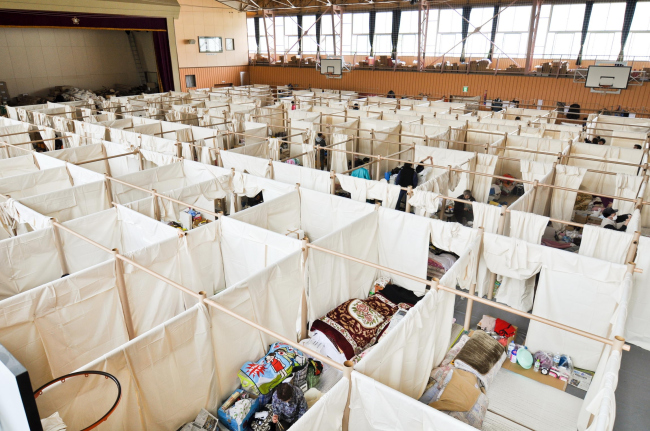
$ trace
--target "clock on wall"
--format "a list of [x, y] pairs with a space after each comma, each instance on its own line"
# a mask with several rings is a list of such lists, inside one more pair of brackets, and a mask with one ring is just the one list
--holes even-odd
[[199, 48], [199, 53], [219, 53], [223, 52], [222, 39], [221, 37], [212, 37], [198, 36]]

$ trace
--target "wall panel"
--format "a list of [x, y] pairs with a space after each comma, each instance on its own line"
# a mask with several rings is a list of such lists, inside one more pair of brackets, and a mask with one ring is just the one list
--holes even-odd
[[471, 74], [430, 73], [355, 70], [349, 73], [344, 73], [342, 79], [327, 79], [313, 68], [250, 66], [250, 82], [257, 84], [286, 85], [290, 83], [302, 87], [326, 88], [383, 93], [393, 90], [397, 94], [417, 95], [422, 93], [434, 96], [451, 95], [462, 95], [463, 86], [469, 86], [468, 96], [483, 96], [487, 89], [488, 98], [499, 97], [504, 100], [516, 98], [521, 101], [536, 101], [543, 98], [545, 104], [554, 104], [557, 100], [568, 104], [577, 103], [586, 109], [622, 106], [628, 109], [650, 108], [650, 85], [647, 83], [642, 86], [630, 86], [628, 90], [623, 90], [620, 95], [608, 95], [593, 93], [582, 84], [574, 83], [571, 78], [532, 77]]
[[185, 84], [185, 75], [195, 75], [197, 88], [208, 88], [220, 84], [232, 84], [236, 86], [241, 85], [240, 76], [240, 72], [248, 72], [249, 66], [247, 65], [240, 66], [206, 67], [180, 68], [181, 91], [187, 91], [187, 88]]

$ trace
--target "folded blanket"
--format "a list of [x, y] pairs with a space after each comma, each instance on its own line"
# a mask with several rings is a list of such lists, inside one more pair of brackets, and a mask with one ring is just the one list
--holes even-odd
[[481, 374], [487, 374], [490, 370], [499, 360], [504, 351], [504, 347], [493, 338], [480, 330], [476, 330], [455, 358], [455, 362], [460, 360], [470, 366]]
[[410, 309], [410, 305], [404, 303], [396, 304], [384, 296], [381, 292], [364, 299], [350, 299], [329, 312], [323, 317], [314, 321], [311, 327], [311, 331], [320, 331], [336, 344], [343, 352], [348, 360], [376, 343], [390, 322], [391, 317], [397, 312], [399, 308]]

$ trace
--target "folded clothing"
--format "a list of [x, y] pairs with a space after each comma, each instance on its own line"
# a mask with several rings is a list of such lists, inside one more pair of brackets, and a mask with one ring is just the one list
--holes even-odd
[[378, 291], [383, 297], [387, 299], [394, 304], [400, 305], [401, 304], [406, 304], [410, 306], [413, 306], [423, 298], [421, 296], [417, 296], [414, 292], [410, 290], [394, 284], [387, 283], [384, 288]]
[[504, 352], [504, 346], [485, 332], [480, 330], [476, 330], [455, 358], [455, 362], [460, 360], [471, 367], [479, 373], [484, 375], [488, 373], [493, 366], [497, 363]]
[[396, 313], [399, 308], [410, 309], [411, 305], [404, 303], [394, 303], [385, 296], [384, 290], [363, 300], [359, 299], [350, 299], [329, 312], [323, 317], [313, 322], [310, 331], [320, 331], [328, 338], [333, 341], [349, 360], [377, 342], [379, 338], [390, 322], [390, 318]]

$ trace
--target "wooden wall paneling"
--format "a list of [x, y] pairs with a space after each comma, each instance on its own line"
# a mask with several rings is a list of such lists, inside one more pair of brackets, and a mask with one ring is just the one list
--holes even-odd
[[187, 88], [185, 84], [185, 75], [195, 75], [197, 88], [210, 88], [216, 84], [231, 83], [235, 86], [240, 86], [240, 72], [249, 72], [249, 65], [244, 65], [242, 66], [206, 67], [180, 68], [181, 91], [187, 91]]

